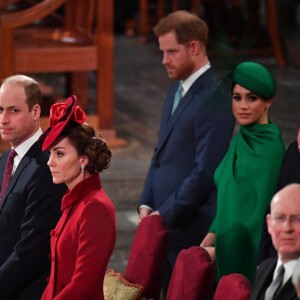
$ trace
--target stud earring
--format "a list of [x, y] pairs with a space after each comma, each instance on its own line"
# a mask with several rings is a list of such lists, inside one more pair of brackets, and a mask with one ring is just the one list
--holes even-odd
[[81, 168], [81, 175], [84, 180], [85, 178], [85, 169], [84, 171], [85, 167], [82, 163]]
[[268, 111], [269, 109], [269, 107], [266, 107], [265, 110]]

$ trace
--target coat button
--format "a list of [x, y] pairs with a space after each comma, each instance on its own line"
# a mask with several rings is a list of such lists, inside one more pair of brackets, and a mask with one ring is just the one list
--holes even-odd
[[159, 163], [155, 163], [155, 167], [158, 168], [160, 167]]

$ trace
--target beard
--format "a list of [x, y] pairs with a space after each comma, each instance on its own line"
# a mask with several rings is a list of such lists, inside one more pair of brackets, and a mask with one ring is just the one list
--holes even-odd
[[188, 78], [194, 71], [195, 64], [191, 61], [187, 62], [186, 62], [178, 66], [172, 65], [171, 64], [165, 65], [168, 75], [169, 78], [175, 80], [184, 80]]

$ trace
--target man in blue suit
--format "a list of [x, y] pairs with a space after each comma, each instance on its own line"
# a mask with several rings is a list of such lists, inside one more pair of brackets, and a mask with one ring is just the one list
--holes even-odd
[[[151, 214], [159, 214], [163, 216], [172, 233], [172, 237], [164, 279], [163, 289], [166, 293], [172, 270], [177, 256], [181, 250], [195, 245], [199, 245], [206, 234], [216, 213], [216, 189], [213, 178], [215, 169], [221, 161], [228, 148], [234, 126], [234, 118], [232, 114], [230, 97], [213, 71], [209, 62], [206, 51], [206, 46], [208, 38], [208, 28], [205, 22], [197, 16], [185, 11], [177, 11], [162, 19], [154, 29], [155, 34], [158, 38], [160, 49], [163, 53], [163, 63], [171, 79], [178, 80], [171, 88], [164, 104], [158, 142], [152, 160], [139, 205], [139, 221]], [[177, 98], [176, 94], [182, 97], [176, 107]]]
[[49, 157], [48, 153], [42, 151], [38, 139], [42, 132], [40, 128], [41, 98], [41, 91], [37, 82], [30, 78], [22, 75], [17, 75], [6, 78], [0, 89], [0, 131], [2, 139], [10, 143], [15, 155], [13, 159], [13, 166], [9, 173], [12, 174], [8, 185], [4, 183], [7, 176], [6, 166], [10, 150], [4, 153], [0, 160], [0, 184], [1, 188], [0, 201], [0, 300], [39, 300], [47, 283], [46, 279], [50, 271], [50, 232], [55, 226], [61, 214], [60, 210], [61, 200], [66, 190], [66, 185], [54, 185], [47, 162]]

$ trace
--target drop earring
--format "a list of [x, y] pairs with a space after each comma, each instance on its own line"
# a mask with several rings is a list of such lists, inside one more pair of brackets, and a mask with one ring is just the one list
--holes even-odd
[[81, 168], [81, 173], [82, 179], [85, 179], [85, 167], [82, 163]]
[[269, 109], [269, 107], [266, 107], [265, 110], [268, 111]]

